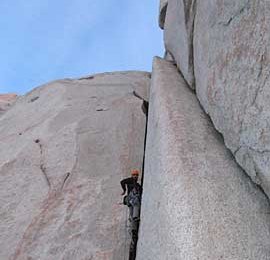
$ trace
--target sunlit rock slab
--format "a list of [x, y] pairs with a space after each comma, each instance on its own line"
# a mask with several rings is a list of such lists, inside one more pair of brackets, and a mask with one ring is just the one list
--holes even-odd
[[134, 91], [138, 88], [147, 92], [150, 74], [142, 72], [118, 72], [95, 75], [85, 79], [56, 81], [35, 89], [17, 100], [16, 104], [0, 118], [0, 220], [0, 259], [26, 260], [35, 259], [77, 259], [114, 260], [125, 259], [128, 254], [130, 238], [127, 226], [127, 208], [119, 203], [122, 203], [120, 180], [129, 175], [130, 170], [134, 168], [140, 169], [143, 162], [145, 126], [146, 118], [142, 108], [143, 101], [134, 95]]
[[270, 57], [269, 47], [270, 41], [270, 2], [266, 0], [258, 1], [241, 0], [237, 1], [207, 0], [203, 1], [187, 0], [169, 0], [164, 27], [164, 39], [166, 51], [166, 59], [175, 61], [184, 78], [192, 89], [196, 89], [196, 93], [204, 110], [209, 114], [216, 128], [224, 137], [225, 143], [235, 156], [238, 163], [250, 176], [255, 183], [260, 185], [270, 198], [270, 107], [269, 103], [270, 91], [270, 69], [269, 65]]
[[197, 95], [202, 105], [212, 119], [215, 126], [223, 135], [226, 145], [234, 154], [238, 162], [252, 178], [254, 182], [262, 186], [270, 198], [270, 87], [270, 54], [269, 50], [270, 40], [270, 2], [265, 0], [259, 1], [250, 1], [246, 0], [236, 1], [216, 1], [197, 1], [197, 6], [194, 33], [194, 66]]
[[211, 122], [200, 106], [195, 95], [188, 87], [175, 66], [166, 61], [156, 58], [153, 65], [152, 81], [150, 91], [150, 101], [144, 177], [144, 189], [141, 213], [141, 222], [138, 245], [137, 260], [177, 260], [181, 259], [196, 260], [215, 260], [219, 259], [234, 260], [241, 260], [270, 259], [270, 221], [269, 216], [270, 210], [269, 203], [266, 197], [245, 174], [237, 164], [229, 151], [225, 146], [221, 137], [214, 128]]

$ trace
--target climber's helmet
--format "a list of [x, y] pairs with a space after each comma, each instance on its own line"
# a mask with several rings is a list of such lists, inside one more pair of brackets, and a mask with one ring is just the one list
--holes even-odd
[[139, 175], [139, 170], [135, 169], [131, 171], [131, 176], [136, 179], [138, 179]]

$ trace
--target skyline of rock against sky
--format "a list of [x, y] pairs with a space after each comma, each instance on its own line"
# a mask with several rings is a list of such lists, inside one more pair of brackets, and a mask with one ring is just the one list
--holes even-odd
[[136, 1], [129, 2], [121, 0], [109, 0], [88, 1], [84, 0], [72, 1], [67, 4], [62, 0], [56, 2], [51, 0], [45, 1], [27, 1], [16, 0], [12, 6], [9, 1], [5, 0], [0, 2], [0, 27], [2, 39], [0, 46], [1, 51], [0, 72], [0, 93], [14, 92], [19, 94], [23, 94], [37, 86], [56, 79], [75, 77], [107, 71], [136, 70], [151, 70], [151, 61], [153, 56], [163, 54], [162, 37], [162, 31], [156, 26], [159, 1], [148, 1], [142, 4]]

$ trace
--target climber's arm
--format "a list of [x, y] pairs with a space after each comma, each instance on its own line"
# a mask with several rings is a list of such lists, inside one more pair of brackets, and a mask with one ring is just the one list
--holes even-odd
[[120, 183], [123, 190], [122, 196], [123, 195], [126, 193], [126, 189], [127, 179], [123, 179]]

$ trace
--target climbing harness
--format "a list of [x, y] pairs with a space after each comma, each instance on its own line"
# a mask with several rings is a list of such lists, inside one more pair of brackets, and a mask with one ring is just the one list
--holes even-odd
[[130, 224], [129, 229], [128, 227], [131, 240], [129, 252], [129, 260], [135, 260], [136, 256], [136, 249], [138, 237], [139, 221], [140, 211], [140, 207], [141, 195], [139, 190], [135, 187], [134, 187], [131, 192], [127, 195], [124, 201], [125, 203], [129, 208], [129, 217], [128, 219]]

